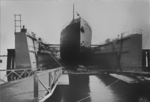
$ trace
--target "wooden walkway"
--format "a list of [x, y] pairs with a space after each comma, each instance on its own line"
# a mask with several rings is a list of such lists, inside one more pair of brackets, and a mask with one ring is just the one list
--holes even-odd
[[[53, 92], [55, 87], [57, 86], [58, 81], [59, 80], [54, 77], [55, 76], [59, 76], [54, 73], [53, 74], [50, 70], [50, 73], [46, 71], [41, 71], [43, 72], [37, 73], [38, 78], [41, 82], [39, 83], [38, 81], [38, 98], [37, 100], [34, 98], [34, 94], [35, 84], [34, 76], [32, 76], [18, 80], [5, 83], [0, 85], [0, 102], [39, 102], [37, 101], [41, 102], [40, 100], [43, 100], [44, 98], [48, 93], [48, 89], [49, 91], [49, 92]], [[50, 84], [53, 83], [52, 80], [55, 82], [52, 86], [54, 87], [50, 87]], [[51, 76], [50, 78], [50, 74], [51, 72]], [[53, 93], [49, 94], [51, 95]], [[54, 88], [52, 89], [49, 88]], [[61, 73], [60, 74], [61, 76]]]
[[[29, 78], [25, 78], [23, 79], [10, 82], [8, 82], [6, 83], [1, 85], [1, 101], [4, 102], [10, 102], [11, 99], [11, 102], [34, 102], [34, 93], [33, 89], [34, 91], [33, 77], [27, 77]], [[41, 94], [39, 95], [42, 96], [44, 95], [46, 91], [41, 87], [40, 88], [41, 93], [40, 91]]]

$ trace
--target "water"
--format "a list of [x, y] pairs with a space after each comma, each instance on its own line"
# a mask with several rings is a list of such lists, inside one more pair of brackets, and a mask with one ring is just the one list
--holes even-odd
[[69, 80], [70, 84], [68, 85], [60, 85], [58, 86], [53, 94], [46, 102], [150, 102], [150, 84], [128, 84], [119, 80], [108, 75], [69, 75]]
[[53, 94], [46, 102], [150, 102], [150, 84], [128, 84], [119, 80], [108, 75], [69, 75], [69, 79], [70, 83], [69, 85], [60, 85], [58, 86]]

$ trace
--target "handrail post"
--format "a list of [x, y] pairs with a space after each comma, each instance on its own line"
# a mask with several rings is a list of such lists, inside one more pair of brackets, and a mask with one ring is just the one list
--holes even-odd
[[38, 102], [38, 80], [37, 71], [35, 71], [34, 76], [34, 102]]

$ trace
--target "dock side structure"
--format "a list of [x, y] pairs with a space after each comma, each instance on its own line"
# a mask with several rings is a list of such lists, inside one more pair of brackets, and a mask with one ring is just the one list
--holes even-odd
[[[6, 76], [8, 80], [9, 81], [2, 84], [0, 84], [1, 91], [0, 92], [0, 102], [44, 102], [47, 98], [51, 96], [55, 89], [58, 83], [58, 81], [62, 74], [62, 67], [53, 68], [49, 68], [49, 66], [47, 66], [47, 70], [43, 69], [42, 67], [38, 66], [38, 57], [39, 45], [42, 44], [36, 37], [34, 33], [29, 33], [26, 31], [28, 30], [23, 27], [20, 32], [15, 32], [15, 49], [9, 49], [8, 52], [8, 61], [7, 70], [5, 70], [7, 74]], [[51, 55], [47, 57], [52, 57]], [[47, 54], [51, 54], [50, 52]]]

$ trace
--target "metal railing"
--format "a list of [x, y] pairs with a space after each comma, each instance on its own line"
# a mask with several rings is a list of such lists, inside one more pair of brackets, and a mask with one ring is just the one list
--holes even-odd
[[0, 70], [0, 73], [5, 73], [6, 75], [0, 77], [0, 80], [1, 84], [7, 82], [17, 80], [28, 77], [34, 74], [36, 72], [34, 71], [41, 70], [43, 69], [41, 68], [26, 68], [22, 69], [14, 69], [8, 70], [4, 69]]
[[[31, 88], [30, 92], [31, 91], [33, 92], [33, 96], [34, 102], [44, 102], [47, 98], [51, 96], [57, 85], [59, 77], [61, 76], [62, 72], [62, 67], [60, 67], [58, 68], [47, 70], [42, 70], [42, 68], [32, 68], [20, 69], [6, 70], [0, 70], [0, 72], [4, 72], [5, 71], [6, 73], [6, 75], [2, 78], [0, 78], [0, 81], [4, 82], [2, 83], [8, 82], [4, 80], [6, 79], [4, 78], [7, 78], [9, 83], [9, 81], [21, 80], [19, 79], [21, 79], [29, 77], [33, 79], [30, 84], [33, 85], [33, 91]], [[41, 89], [46, 93], [41, 96], [39, 93], [40, 93]], [[29, 81], [27, 80], [29, 79], [25, 80], [23, 81]], [[43, 77], [44, 75], [44, 79]]]
[[[34, 73], [34, 102], [44, 102], [47, 98], [51, 96], [57, 85], [59, 77], [61, 76], [62, 72], [62, 67], [54, 69], [53, 69], [45, 71], [46, 72], [38, 73]], [[39, 96], [39, 89], [40, 91], [39, 87], [39, 84], [41, 84], [41, 85], [45, 90], [47, 93], [43, 98], [43, 96]], [[48, 75], [48, 77], [46, 81], [47, 81], [47, 84], [42, 81], [42, 79], [40, 79], [40, 75], [41, 76], [44, 75]]]

